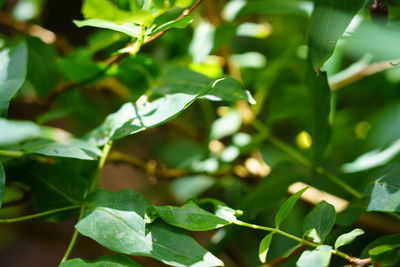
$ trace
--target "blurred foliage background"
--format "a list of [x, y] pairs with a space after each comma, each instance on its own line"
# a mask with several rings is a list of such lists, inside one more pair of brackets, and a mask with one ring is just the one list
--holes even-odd
[[[181, 204], [190, 198], [203, 197], [217, 198], [234, 208], [243, 210], [246, 218], [262, 225], [273, 225], [273, 215], [288, 195], [288, 187], [295, 182], [302, 182], [339, 198], [331, 200], [335, 204], [344, 202], [349, 206], [338, 214], [337, 224], [328, 241], [356, 226], [367, 232], [347, 248], [351, 255], [360, 255], [366, 245], [382, 235], [400, 233], [399, 222], [389, 216], [365, 212], [365, 199], [358, 200], [320, 172], [315, 173], [297, 161], [311, 157], [310, 117], [312, 112], [311, 100], [305, 81], [307, 62], [309, 30], [313, 1], [282, 0], [278, 1], [206, 0], [192, 13], [193, 23], [184, 29], [173, 29], [142, 48], [138, 56], [126, 58], [106, 71], [105, 75], [94, 81], [86, 82], [105, 66], [103, 61], [130, 42], [129, 36], [114, 31], [75, 26], [72, 21], [82, 19], [80, 0], [0, 0], [0, 47], [7, 47], [25, 38], [29, 53], [27, 81], [9, 108], [9, 119], [32, 120], [39, 124], [58, 127], [82, 136], [102, 123], [105, 117], [127, 101], [134, 101], [156, 87], [170, 69], [183, 66], [212, 78], [217, 78], [227, 74], [242, 82], [255, 99], [254, 104], [198, 100], [173, 121], [116, 142], [103, 172], [101, 186], [116, 191], [122, 188], [131, 188], [144, 194], [153, 204]], [[400, 68], [400, 7], [391, 3], [386, 24], [371, 21], [368, 3], [355, 17], [336, 47], [332, 56], [321, 69], [327, 73], [332, 93], [329, 117], [332, 128], [331, 142], [320, 162], [322, 167], [362, 193], [370, 182], [376, 179], [385, 165], [400, 160]], [[0, 226], [0, 257], [2, 266], [56, 266], [72, 232], [73, 218], [59, 224], [35, 221]], [[228, 266], [260, 266], [257, 253], [263, 233], [232, 226], [215, 231], [194, 234], [197, 240], [222, 258]], [[0, 211], [1, 216], [16, 216], [35, 210], [37, 200], [30, 187], [20, 182], [23, 171], [17, 169], [9, 172], [5, 194], [5, 208]], [[298, 204], [282, 227], [294, 234], [302, 235], [302, 220], [318, 199], [318, 193]], [[94, 259], [106, 251], [87, 238], [81, 237], [72, 255]], [[295, 243], [282, 237], [275, 237], [267, 261], [278, 258]], [[182, 9], [173, 9], [156, 19], [158, 24], [178, 16]], [[160, 263], [148, 259], [137, 259], [145, 266], [164, 266]], [[343, 266], [347, 262], [334, 257], [331, 266]], [[297, 257], [282, 262], [281, 266], [294, 266]], [[69, 81], [78, 82], [77, 86], [62, 90]], [[127, 1], [115, 0], [122, 9]]]

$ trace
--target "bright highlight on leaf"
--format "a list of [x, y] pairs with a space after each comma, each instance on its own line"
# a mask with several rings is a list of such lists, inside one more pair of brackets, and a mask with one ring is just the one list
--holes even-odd
[[335, 242], [334, 248], [337, 249], [342, 246], [349, 244], [354, 241], [356, 237], [361, 235], [364, 234], [364, 231], [360, 229], [357, 228], [348, 233], [339, 236]]
[[268, 252], [274, 233], [271, 233], [264, 237], [260, 244], [259, 249], [259, 258], [262, 263], [265, 263], [266, 261], [267, 256]]

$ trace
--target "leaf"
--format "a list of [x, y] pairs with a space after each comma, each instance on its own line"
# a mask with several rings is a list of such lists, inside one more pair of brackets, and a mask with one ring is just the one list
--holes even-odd
[[301, 255], [296, 264], [297, 267], [328, 267], [330, 262], [331, 256], [331, 251], [332, 247], [327, 245], [321, 245], [314, 250], [312, 251], [304, 251]]
[[326, 236], [328, 235], [335, 223], [336, 213], [334, 206], [324, 201], [322, 201], [316, 205], [313, 209], [305, 218], [303, 224], [303, 232], [307, 235], [309, 231], [315, 229], [317, 236], [317, 240], [314, 239], [314, 242], [321, 243], [325, 240]]
[[3, 49], [0, 53], [0, 117], [7, 117], [9, 103], [11, 99], [15, 95], [25, 82], [27, 69], [27, 48], [25, 43], [20, 43], [20, 44], [12, 48]]
[[316, 73], [309, 69], [307, 73], [306, 84], [310, 92], [311, 106], [311, 128], [310, 132], [312, 139], [312, 162], [315, 167], [319, 165], [326, 149], [330, 142], [331, 134], [331, 127], [329, 121], [331, 102], [331, 94], [327, 78], [327, 74], [323, 72]]
[[5, 186], [5, 183], [6, 179], [2, 163], [1, 162], [0, 160], [0, 209], [1, 207], [3, 202], [3, 198]]
[[211, 126], [210, 133], [210, 138], [211, 140], [216, 139], [221, 139], [227, 136], [233, 135], [235, 133], [240, 129], [242, 123], [242, 119], [240, 114], [238, 110], [234, 109], [229, 112], [223, 116], [214, 121]]
[[26, 39], [28, 51], [28, 61], [27, 78], [31, 83], [35, 89], [38, 95], [42, 97], [48, 95], [52, 89], [56, 86], [58, 80], [59, 72], [58, 67], [56, 63], [57, 56], [57, 52], [54, 47], [45, 43], [39, 39], [30, 37]]
[[348, 233], [343, 234], [338, 237], [335, 242], [334, 248], [337, 249], [342, 246], [352, 243], [356, 237], [361, 235], [365, 233], [364, 232], [362, 229], [359, 229], [357, 228]]
[[88, 200], [89, 210], [84, 217], [77, 223], [76, 228], [80, 233], [93, 239], [105, 247], [114, 251], [131, 255], [144, 256], [148, 256], [159, 260], [168, 265], [175, 266], [220, 266], [224, 264], [221, 261], [196, 243], [192, 238], [181, 232], [166, 225], [159, 221], [151, 224], [146, 224], [144, 220], [145, 212], [149, 205], [145, 199], [137, 193], [129, 190], [125, 190], [115, 193], [104, 190], [99, 190], [90, 196]]
[[76, 20], [73, 21], [76, 26], [81, 27], [88, 26], [100, 28], [108, 29], [124, 33], [130, 36], [135, 37], [140, 37], [141, 35], [142, 30], [141, 26], [127, 22], [119, 24], [110, 21], [94, 18], [90, 19], [80, 21]]
[[308, 188], [305, 188], [297, 192], [287, 199], [282, 205], [278, 211], [275, 217], [275, 223], [276, 227], [279, 227], [284, 220], [289, 214], [298, 200], [301, 196]]
[[259, 258], [262, 263], [265, 263], [266, 261], [267, 256], [268, 252], [274, 233], [270, 232], [266, 237], [264, 237], [260, 244], [259, 249], [259, 253], [258, 251]]
[[309, 59], [314, 69], [319, 69], [332, 54], [339, 39], [345, 31], [351, 21], [358, 11], [362, 8], [366, 1], [367, 0], [355, 0], [351, 1], [343, 0], [316, 0], [311, 19], [309, 43]]
[[93, 145], [85, 141], [77, 139], [73, 139], [63, 143], [58, 143], [48, 140], [42, 139], [26, 142], [22, 147], [23, 151], [28, 154], [39, 154], [48, 156], [73, 158], [85, 160], [95, 160], [99, 158], [102, 153], [100, 149]]
[[371, 257], [374, 263], [381, 263], [383, 267], [393, 266], [397, 266], [400, 259], [400, 248], [398, 247], [400, 243], [400, 234], [394, 235], [388, 235], [382, 236], [372, 242], [365, 247], [362, 252], [360, 258], [366, 258]]
[[383, 171], [378, 179], [373, 182], [373, 184], [368, 187], [366, 194], [370, 196], [370, 199], [368, 204], [367, 211], [395, 212], [400, 212], [400, 164], [393, 164], [386, 167]]
[[215, 229], [231, 224], [232, 221], [229, 221], [207, 211], [202, 209], [192, 201], [188, 201], [186, 204], [181, 207], [165, 206], [155, 206], [155, 208], [162, 219], [169, 224], [178, 227], [193, 231], [205, 231]]
[[178, 20], [176, 20], [170, 21], [163, 24], [158, 27], [157, 27], [148, 34], [150, 36], [163, 31], [166, 30], [173, 28], [178, 28], [182, 29], [186, 27], [191, 23], [193, 22], [193, 18], [190, 16], [186, 16]]
[[217, 182], [215, 178], [209, 176], [201, 175], [197, 175], [195, 176], [189, 176], [181, 177], [172, 181], [170, 184], [171, 191], [173, 192], [175, 198], [180, 201], [184, 202], [192, 198], [195, 198], [202, 194], [205, 191], [211, 187]]
[[135, 262], [135, 261], [128, 257], [123, 255], [115, 254], [113, 255], [109, 255], [103, 256], [95, 260], [91, 261], [84, 260], [79, 258], [69, 260], [59, 265], [59, 267], [141, 267], [141, 265]]

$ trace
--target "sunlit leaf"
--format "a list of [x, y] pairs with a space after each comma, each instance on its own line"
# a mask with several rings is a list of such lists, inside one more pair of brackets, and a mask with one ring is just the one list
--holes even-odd
[[356, 237], [361, 235], [364, 234], [364, 231], [360, 229], [357, 228], [348, 233], [343, 234], [336, 239], [334, 246], [335, 249], [337, 249], [342, 246], [349, 244], [354, 241], [354, 240]]
[[149, 33], [149, 35], [153, 35], [162, 31], [173, 28], [179, 28], [181, 29], [187, 27], [193, 20], [191, 16], [186, 16], [178, 20], [175, 20], [167, 22], [157, 27]]
[[211, 124], [210, 135], [210, 139], [219, 139], [232, 135], [237, 132], [240, 128], [242, 123], [242, 119], [240, 113], [236, 110], [231, 110], [231, 111], [214, 121], [212, 125]]
[[322, 245], [313, 250], [314, 251], [304, 251], [301, 255], [296, 264], [297, 267], [328, 267], [330, 262], [331, 256], [331, 252], [332, 246]]
[[274, 233], [270, 233], [265, 237], [264, 237], [259, 246], [259, 253], [258, 251], [259, 258], [262, 263], [265, 263], [266, 261], [267, 256], [268, 252]]
[[25, 43], [21, 43], [13, 48], [8, 48], [0, 51], [0, 117], [3, 117], [7, 116], [9, 103], [11, 99], [15, 95], [25, 82], [27, 69], [27, 48]]

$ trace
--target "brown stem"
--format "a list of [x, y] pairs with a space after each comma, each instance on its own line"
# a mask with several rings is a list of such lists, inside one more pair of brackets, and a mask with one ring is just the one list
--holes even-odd
[[262, 266], [263, 267], [272, 267], [277, 266], [281, 264], [286, 262], [288, 260], [292, 258], [301, 252], [308, 248], [308, 246], [304, 244], [297, 248], [293, 251], [286, 257], [281, 257], [277, 258], [270, 262]]

